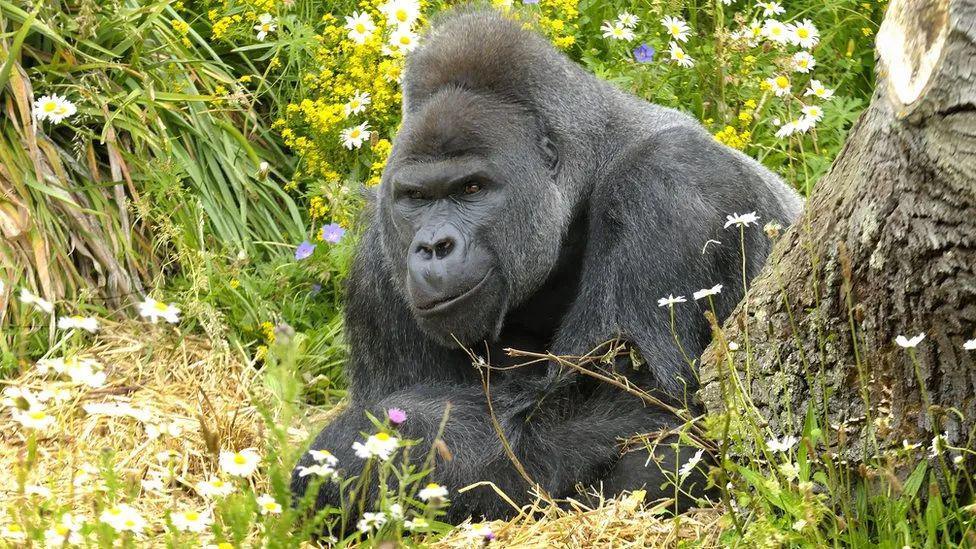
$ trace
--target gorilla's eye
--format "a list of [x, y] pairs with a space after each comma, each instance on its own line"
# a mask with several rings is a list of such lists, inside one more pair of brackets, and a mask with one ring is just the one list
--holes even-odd
[[407, 195], [410, 199], [417, 200], [422, 200], [425, 198], [424, 193], [418, 190], [412, 190], [407, 193]]
[[482, 190], [482, 185], [475, 183], [471, 183], [466, 185], [464, 189], [464, 193], [469, 195], [477, 193]]

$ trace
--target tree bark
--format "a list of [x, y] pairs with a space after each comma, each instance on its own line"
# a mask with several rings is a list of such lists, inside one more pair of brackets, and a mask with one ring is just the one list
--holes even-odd
[[[701, 360], [701, 397], [709, 412], [752, 410], [752, 404], [770, 435], [799, 435], [808, 409], [812, 408], [839, 454], [856, 461], [906, 440], [928, 444], [935, 433], [946, 432], [951, 444], [971, 447], [976, 417], [976, 352], [963, 349], [964, 342], [976, 336], [976, 0], [892, 0], [878, 35], [879, 79], [871, 105], [856, 123], [842, 152], [811, 196], [800, 220], [778, 239], [765, 270], [754, 280], [746, 297], [726, 323]], [[927, 337], [910, 351], [895, 344], [896, 335], [912, 336], [922, 333]], [[727, 341], [738, 343], [739, 350], [729, 353]]]

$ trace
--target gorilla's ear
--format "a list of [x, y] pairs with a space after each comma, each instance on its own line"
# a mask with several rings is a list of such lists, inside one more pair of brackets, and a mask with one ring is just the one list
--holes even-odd
[[538, 145], [548, 168], [554, 175], [558, 170], [559, 156], [556, 144], [548, 132], [542, 132]]

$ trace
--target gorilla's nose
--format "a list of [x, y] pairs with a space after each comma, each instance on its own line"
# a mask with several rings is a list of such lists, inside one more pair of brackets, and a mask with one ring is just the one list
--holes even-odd
[[419, 306], [424, 307], [459, 295], [471, 287], [471, 279], [477, 266], [467, 264], [466, 257], [465, 241], [457, 230], [449, 226], [444, 226], [434, 230], [421, 231], [414, 238], [408, 260], [408, 269], [411, 282], [411, 291]]
[[453, 236], [445, 236], [432, 243], [420, 241], [416, 245], [415, 253], [421, 254], [424, 260], [440, 260], [444, 259], [454, 251], [457, 242]]

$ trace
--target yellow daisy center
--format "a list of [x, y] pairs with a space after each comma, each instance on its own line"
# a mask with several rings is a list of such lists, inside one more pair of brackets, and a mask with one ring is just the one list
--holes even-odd
[[247, 458], [241, 454], [237, 453], [239, 454], [235, 454], [234, 459], [234, 463], [239, 465], [243, 465], [247, 463]]
[[784, 88], [788, 87], [789, 83], [789, 80], [784, 76], [780, 76], [775, 79], [775, 81], [776, 85], [780, 88]]
[[677, 36], [680, 32], [680, 28], [676, 25], [671, 25], [670, 30], [671, 34]]
[[809, 32], [806, 28], [801, 28], [797, 30], [797, 35], [801, 38], [805, 38], [809, 37]]
[[431, 489], [435, 489], [439, 488], [439, 485], [435, 483], [429, 483], [426, 487], [426, 488]]
[[772, 34], [777, 35], [781, 34], [782, 30], [781, 28], [777, 27], [772, 27], [771, 32]]
[[802, 59], [798, 61], [799, 66], [804, 68], [808, 65], [808, 61], [806, 59]]
[[361, 33], [365, 33], [366, 28], [364, 24], [360, 23], [356, 23], [355, 28], [356, 32]]
[[355, 129], [350, 132], [350, 137], [353, 138], [358, 138], [360, 134], [360, 130], [359, 129]]
[[401, 45], [408, 45], [412, 42], [411, 41], [410, 37], [406, 35], [402, 35], [399, 40]]
[[43, 419], [48, 415], [43, 411], [31, 411], [33, 412], [29, 412], [29, 417], [34, 420], [39, 420]]
[[154, 308], [158, 311], [164, 311], [168, 310], [169, 306], [164, 303], [160, 302], [156, 302], [154, 306]]
[[390, 436], [386, 433], [379, 433], [376, 435], [376, 439], [384, 442], [389, 440]]
[[198, 521], [199, 517], [198, 513], [194, 512], [186, 512], [184, 516], [186, 520], [193, 522]]
[[54, 532], [61, 536], [65, 535], [69, 532], [69, 528], [63, 525], [59, 524], [54, 527]]
[[43, 106], [43, 110], [46, 112], [54, 112], [57, 107], [57, 105], [53, 102], [48, 102]]
[[131, 519], [126, 519], [124, 525], [125, 523], [125, 526], [130, 528], [135, 526], [135, 521]]
[[407, 11], [403, 9], [400, 9], [395, 12], [395, 16], [398, 21], [402, 23], [403, 22], [407, 21], [408, 17], [408, 15]]

